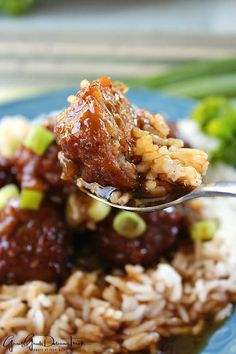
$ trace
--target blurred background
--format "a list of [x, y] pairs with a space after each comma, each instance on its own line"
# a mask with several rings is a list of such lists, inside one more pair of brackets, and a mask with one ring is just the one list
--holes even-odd
[[0, 103], [13, 99], [68, 87], [78, 87], [81, 80], [85, 78], [91, 79], [103, 75], [108, 75], [115, 79], [123, 80], [133, 86], [146, 87], [189, 97], [202, 97], [213, 94], [218, 94], [236, 98], [236, 0], [122, 0], [114, 2], [110, 1], [56, 0], [0, 0]]

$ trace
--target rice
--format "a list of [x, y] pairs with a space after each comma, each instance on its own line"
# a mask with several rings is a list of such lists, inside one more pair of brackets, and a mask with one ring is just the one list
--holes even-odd
[[[161, 336], [169, 336], [173, 334], [199, 334], [203, 329], [205, 324], [202, 320], [203, 316], [215, 316], [215, 321], [221, 321], [230, 315], [232, 308], [230, 302], [236, 298], [236, 276], [234, 271], [236, 264], [232, 250], [226, 247], [223, 238], [217, 237], [213, 241], [202, 245], [202, 251], [200, 257], [178, 253], [171, 264], [161, 263], [154, 269], [145, 270], [139, 266], [127, 265], [123, 275], [102, 275], [97, 272], [89, 273], [78, 271], [71, 275], [67, 282], [59, 291], [55, 293], [55, 287], [41, 282], [33, 282], [20, 286], [2, 286], [0, 290], [1, 302], [1, 339], [13, 332], [17, 334], [21, 331], [44, 336], [49, 334], [56, 338], [65, 339], [71, 335], [83, 341], [82, 352], [95, 353], [104, 353], [107, 349], [114, 353], [152, 348], [157, 345]], [[72, 353], [82, 353], [75, 345]], [[105, 280], [105, 287], [100, 286]], [[222, 264], [225, 269], [222, 274]], [[31, 292], [34, 287], [37, 291]]]
[[[40, 282], [33, 282], [20, 286], [1, 286], [0, 291], [0, 325], [2, 329], [1, 339], [12, 333], [34, 333], [42, 336], [51, 335], [55, 338], [66, 339], [70, 336], [82, 340], [81, 348], [74, 347], [72, 353], [117, 353], [147, 349], [151, 350], [153, 346], [158, 347], [158, 342], [162, 336], [168, 336], [180, 334], [199, 334], [205, 326], [204, 317], [214, 316], [215, 321], [222, 321], [232, 313], [231, 301], [235, 300], [236, 296], [235, 251], [226, 246], [225, 240], [218, 235], [213, 241], [203, 244], [200, 255], [177, 253], [171, 264], [161, 263], [154, 269], [144, 269], [139, 266], [127, 265], [123, 275], [102, 275], [98, 272], [89, 273], [78, 271], [71, 275], [64, 286], [57, 293], [54, 286]], [[227, 207], [227, 200], [221, 200], [222, 208]], [[36, 287], [38, 291], [31, 291]], [[101, 285], [105, 280], [105, 286]]]
[[202, 175], [204, 175], [208, 167], [207, 154], [201, 150], [185, 148], [182, 140], [168, 137], [169, 132], [169, 128], [164, 119], [160, 114], [152, 115], [144, 110], [137, 121], [138, 126], [133, 128], [132, 132], [135, 142], [134, 154], [141, 158], [141, 163], [137, 165], [137, 170], [145, 175], [146, 180], [145, 189], [155, 195], [161, 197], [166, 195], [172, 187], [171, 184], [176, 183], [191, 187], [196, 187], [200, 185], [202, 181]]
[[21, 143], [29, 131], [29, 129], [30, 125], [28, 121], [24, 116], [18, 115], [17, 116], [11, 117], [3, 117], [5, 118], [0, 121], [0, 152], [2, 156], [7, 157], [11, 157], [14, 153], [17, 148]]
[[[4, 342], [7, 336], [14, 335], [14, 343], [24, 340], [27, 335], [34, 334], [32, 347], [28, 346], [24, 347], [13, 343], [13, 353], [48, 352], [83, 354], [103, 354], [135, 352], [145, 350], [152, 354], [157, 352], [159, 341], [165, 337], [184, 334], [199, 335], [207, 325], [206, 320], [210, 317], [217, 322], [221, 322], [232, 313], [232, 304], [236, 299], [236, 278], [235, 221], [236, 201], [223, 198], [210, 199], [194, 201], [193, 203], [205, 206], [204, 211], [206, 217], [217, 218], [219, 222], [219, 228], [213, 240], [199, 245], [193, 252], [187, 254], [179, 250], [169, 264], [164, 260], [154, 268], [146, 269], [140, 266], [126, 265], [124, 273], [115, 271], [111, 275], [104, 274], [101, 270], [93, 272], [75, 271], [60, 289], [56, 289], [55, 285], [37, 281], [29, 282], [23, 285], [0, 286], [0, 338], [2, 342], [0, 349], [0, 353], [9, 353], [11, 348]], [[43, 342], [50, 339], [49, 335], [55, 339], [53, 344], [46, 348]], [[236, 173], [224, 167], [225, 179], [228, 172], [236, 178]]]

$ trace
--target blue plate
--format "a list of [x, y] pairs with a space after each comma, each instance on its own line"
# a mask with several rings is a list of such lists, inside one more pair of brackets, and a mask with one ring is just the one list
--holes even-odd
[[[195, 101], [168, 96], [151, 91], [145, 90], [130, 90], [129, 97], [137, 106], [148, 109], [153, 112], [159, 112], [165, 115], [168, 119], [173, 120], [180, 119], [188, 116], [191, 111]], [[61, 109], [66, 103], [66, 99], [71, 92], [76, 92], [76, 89], [69, 89], [62, 91], [56, 92], [42, 96], [26, 99], [5, 104], [0, 106], [0, 117], [8, 115], [12, 115], [21, 114], [26, 116], [32, 118], [43, 113], [47, 113], [51, 111]], [[201, 352], [201, 354], [236, 354], [236, 311], [228, 321], [227, 321], [210, 337], [206, 346]], [[185, 354], [184, 352], [180, 354]]]

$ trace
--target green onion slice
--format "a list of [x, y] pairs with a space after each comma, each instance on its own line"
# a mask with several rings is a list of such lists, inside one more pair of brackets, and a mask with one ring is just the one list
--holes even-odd
[[194, 224], [191, 231], [191, 237], [194, 241], [199, 240], [208, 241], [212, 240], [214, 236], [217, 229], [217, 222], [214, 220], [203, 220]]
[[102, 202], [95, 200], [93, 200], [91, 205], [88, 209], [88, 214], [90, 218], [96, 222], [99, 222], [106, 218], [109, 214], [111, 210], [111, 207], [108, 205]]
[[19, 195], [19, 191], [16, 185], [12, 184], [10, 184], [5, 186], [0, 189], [0, 210], [3, 209], [9, 200], [15, 197], [18, 197]]
[[31, 150], [35, 153], [40, 156], [44, 154], [44, 153], [48, 147], [54, 140], [54, 134], [47, 129], [42, 126], [35, 125], [31, 130], [27, 136], [23, 144], [26, 147]]
[[116, 232], [120, 235], [125, 237], [131, 239], [139, 237], [145, 233], [147, 225], [143, 218], [136, 213], [125, 211], [123, 211], [118, 213], [114, 219], [113, 223], [113, 227]]
[[23, 189], [20, 196], [20, 208], [23, 209], [34, 210], [38, 210], [43, 199], [44, 194], [40, 191], [27, 189]]

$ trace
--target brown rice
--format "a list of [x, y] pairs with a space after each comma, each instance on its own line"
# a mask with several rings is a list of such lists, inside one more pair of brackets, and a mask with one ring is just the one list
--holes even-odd
[[[79, 270], [73, 273], [62, 288], [57, 293], [54, 285], [36, 281], [31, 282], [21, 286], [2, 286], [0, 290], [0, 335], [2, 339], [13, 333], [22, 339], [28, 334], [33, 333], [38, 336], [50, 335], [57, 340], [67, 339], [71, 336], [84, 342], [80, 347], [74, 345], [72, 353], [120, 353], [129, 351], [136, 352], [147, 348], [150, 353], [155, 353], [160, 338], [173, 335], [188, 334], [196, 335], [202, 332], [205, 326], [205, 318], [211, 315], [215, 321], [222, 321], [231, 314], [232, 308], [231, 302], [236, 299], [236, 286], [235, 263], [229, 249], [220, 237], [215, 240], [201, 245], [201, 252], [197, 254], [185, 254], [179, 251], [174, 258], [172, 264], [162, 262], [154, 269], [145, 270], [140, 266], [127, 265], [123, 275], [119, 272], [109, 275], [105, 275], [101, 272], [86, 273]], [[13, 353], [28, 353], [27, 348], [15, 347]], [[53, 346], [53, 351], [60, 352], [64, 348]], [[46, 350], [42, 347], [41, 352]]]

